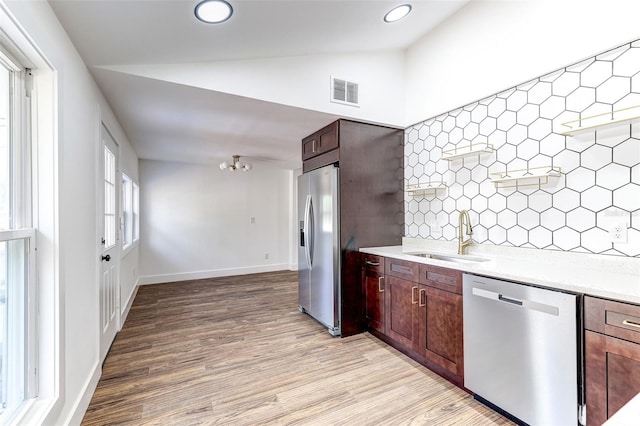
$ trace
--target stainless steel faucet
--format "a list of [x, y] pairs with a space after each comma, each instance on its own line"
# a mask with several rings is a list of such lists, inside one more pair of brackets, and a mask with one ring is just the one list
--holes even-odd
[[465, 251], [465, 248], [473, 243], [472, 239], [468, 238], [467, 240], [463, 240], [463, 225], [466, 218], [466, 235], [472, 235], [472, 230], [470, 218], [469, 214], [467, 210], [461, 210], [459, 216], [459, 225], [458, 240], [459, 244], [458, 249], [458, 254], [462, 255]]

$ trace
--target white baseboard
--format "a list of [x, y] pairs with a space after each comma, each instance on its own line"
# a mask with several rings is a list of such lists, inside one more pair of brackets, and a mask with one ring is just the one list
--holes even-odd
[[257, 273], [280, 271], [289, 269], [289, 264], [274, 264], [267, 265], [211, 270], [169, 274], [150, 275], [140, 276], [139, 281], [139, 285], [144, 285], [191, 280], [213, 278], [220, 277], [241, 275]]
[[102, 371], [101, 365], [98, 361], [94, 367], [93, 375], [90, 376], [84, 386], [84, 390], [73, 406], [67, 419], [62, 424], [73, 426], [74, 425], [81, 425], [84, 416], [100, 379]]
[[134, 300], [137, 294], [140, 284], [140, 278], [138, 277], [134, 286], [131, 291], [125, 305], [125, 309], [121, 311], [120, 324], [121, 328], [123, 326], [130, 310]]

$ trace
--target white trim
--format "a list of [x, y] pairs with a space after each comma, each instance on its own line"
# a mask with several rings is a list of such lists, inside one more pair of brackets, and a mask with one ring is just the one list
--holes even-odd
[[123, 259], [132, 252], [135, 248], [139, 246], [139, 240], [135, 240], [134, 242], [129, 245], [125, 248], [122, 249], [121, 254], [121, 259]]
[[36, 232], [34, 228], [20, 228], [22, 229], [0, 230], [0, 241], [7, 241], [21, 239], [27, 239], [27, 238], [31, 239], [35, 238]]
[[31, 100], [32, 119], [31, 123], [32, 163], [38, 165], [32, 168], [32, 191], [33, 227], [37, 229], [38, 250], [37, 263], [38, 296], [36, 301], [39, 315], [37, 319], [38, 337], [38, 397], [28, 405], [17, 420], [22, 423], [37, 424], [55, 423], [53, 419], [62, 407], [64, 398], [60, 393], [61, 381], [64, 371], [64, 331], [61, 326], [64, 322], [64, 298], [60, 297], [60, 288], [64, 282], [60, 264], [64, 260], [59, 245], [59, 173], [60, 167], [58, 155], [60, 146], [58, 123], [58, 80], [55, 68], [14, 16], [4, 1], [0, 1], [0, 38], [13, 52], [24, 66], [34, 69], [36, 75]]
[[[58, 74], [47, 62], [48, 68], [38, 68], [36, 97], [36, 114], [32, 122], [38, 124], [33, 127], [32, 139], [37, 142], [34, 146], [33, 159], [38, 161], [37, 174], [34, 173], [34, 226], [44, 238], [38, 238], [38, 252], [39, 318], [38, 323], [40, 344], [39, 351], [39, 400], [44, 399], [36, 404], [36, 415], [41, 415], [45, 418], [41, 423], [53, 423], [63, 406], [65, 399], [62, 395], [64, 371], [64, 328], [64, 298], [60, 296], [62, 283], [64, 283], [64, 274], [60, 267], [64, 259], [60, 249], [59, 208], [59, 179], [62, 166], [60, 154], [62, 143], [59, 139], [58, 96]], [[43, 406], [46, 411], [41, 414], [38, 408]]]
[[100, 363], [97, 362], [94, 366], [92, 374], [88, 378], [83, 387], [83, 391], [75, 402], [70, 410], [67, 418], [60, 424], [71, 425], [80, 425], [96, 389], [102, 373], [102, 369]]
[[271, 265], [255, 266], [235, 268], [187, 272], [183, 273], [168, 274], [148, 275], [140, 276], [139, 281], [140, 285], [144, 285], [183, 281], [222, 277], [268, 272], [280, 271], [289, 269], [289, 264], [273, 264]]
[[129, 312], [137, 294], [139, 289], [140, 283], [140, 279], [138, 278], [129, 295], [124, 307], [121, 311], [120, 318], [121, 330], [124, 325]]

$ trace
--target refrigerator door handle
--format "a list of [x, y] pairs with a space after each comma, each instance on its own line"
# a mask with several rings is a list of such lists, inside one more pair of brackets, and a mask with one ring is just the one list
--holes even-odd
[[311, 195], [307, 195], [305, 204], [304, 215], [304, 229], [303, 233], [306, 234], [306, 243], [304, 247], [305, 258], [307, 263], [308, 269], [311, 270], [312, 266], [311, 267], [310, 249], [312, 242], [312, 234], [308, 231], [310, 231], [310, 215], [311, 199]]
[[313, 198], [309, 195], [309, 224], [308, 233], [309, 243], [308, 247], [309, 257], [309, 270], [313, 269], [314, 260], [315, 238], [315, 221], [313, 203]]

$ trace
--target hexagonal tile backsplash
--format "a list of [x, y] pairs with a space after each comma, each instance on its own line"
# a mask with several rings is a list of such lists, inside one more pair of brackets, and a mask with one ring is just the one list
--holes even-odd
[[[640, 121], [603, 127], [570, 136], [555, 133], [565, 122], [640, 105], [640, 41], [636, 41], [410, 127], [405, 132], [405, 185], [442, 182], [447, 186], [432, 193], [405, 193], [405, 236], [449, 240], [457, 240], [459, 210], [469, 210], [473, 226], [473, 240], [478, 243], [640, 257]], [[561, 176], [540, 181], [522, 181], [517, 185], [496, 185], [490, 179], [491, 173], [510, 173], [514, 170], [531, 169], [537, 167], [560, 167]], [[443, 151], [487, 142], [493, 146], [494, 152], [476, 154], [451, 160], [442, 159]], [[609, 228], [621, 222], [629, 227], [627, 243], [610, 243]]]

